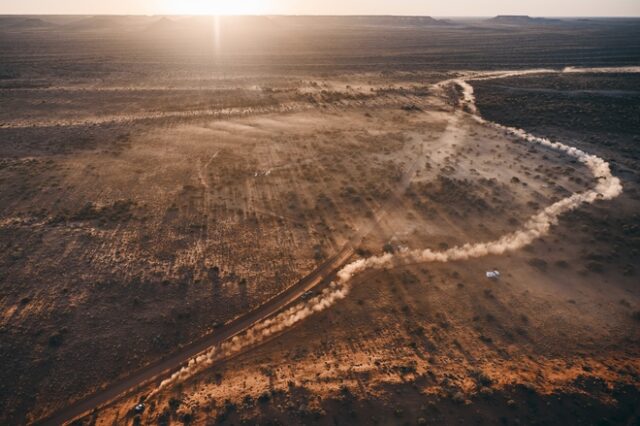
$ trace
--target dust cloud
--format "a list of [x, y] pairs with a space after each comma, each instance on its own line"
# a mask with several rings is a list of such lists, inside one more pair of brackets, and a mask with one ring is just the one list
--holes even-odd
[[[586, 203], [592, 203], [599, 199], [610, 200], [621, 194], [623, 189], [620, 180], [611, 174], [609, 164], [601, 158], [570, 146], [532, 135], [521, 129], [505, 126], [485, 120], [479, 114], [476, 106], [473, 88], [467, 81], [501, 78], [527, 74], [558, 71], [537, 69], [533, 70], [480, 73], [470, 73], [463, 77], [438, 83], [439, 87], [455, 84], [462, 89], [461, 106], [478, 122], [495, 128], [507, 134], [515, 136], [526, 142], [540, 145], [560, 152], [576, 159], [589, 169], [598, 182], [594, 188], [581, 193], [575, 193], [547, 207], [529, 219], [521, 229], [505, 235], [494, 241], [475, 243], [468, 243], [442, 251], [433, 251], [429, 249], [406, 250], [393, 254], [389, 253], [356, 260], [343, 267], [337, 274], [337, 280], [333, 282], [317, 296], [289, 308], [272, 318], [259, 322], [244, 332], [196, 357], [174, 374], [162, 382], [148, 397], [152, 397], [168, 386], [186, 379], [212, 365], [216, 360], [232, 355], [261, 342], [278, 333], [289, 328], [315, 313], [323, 311], [347, 296], [350, 290], [352, 277], [369, 269], [382, 269], [409, 263], [445, 262], [463, 260], [491, 255], [499, 255], [522, 248], [537, 239], [549, 233], [551, 227], [556, 224], [561, 215], [577, 208]], [[636, 72], [640, 69], [608, 68], [597, 72]], [[591, 69], [580, 69], [570, 68], [560, 72], [592, 72]]]

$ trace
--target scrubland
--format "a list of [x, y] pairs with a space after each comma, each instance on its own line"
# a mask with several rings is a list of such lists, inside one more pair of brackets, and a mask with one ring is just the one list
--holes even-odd
[[[419, 248], [442, 250], [469, 242], [489, 241], [520, 228], [529, 217], [555, 201], [595, 185], [585, 166], [553, 151], [525, 143], [474, 120], [457, 106], [458, 91], [434, 85], [467, 69], [489, 69], [638, 64], [635, 21], [575, 23], [554, 27], [507, 28], [491, 23], [378, 23], [388, 34], [357, 21], [329, 21], [330, 25], [273, 19], [253, 23], [255, 33], [243, 37], [225, 29], [217, 45], [207, 44], [200, 33], [177, 34], [179, 21], [58, 21], [42, 26], [7, 25], [0, 35], [0, 332], [0, 423], [30, 423], [228, 326], [292, 286], [349, 246], [353, 259]], [[511, 254], [440, 264], [411, 264], [357, 275], [347, 298], [257, 346], [224, 360], [147, 400], [143, 414], [131, 409], [158, 384], [146, 385], [79, 420], [78, 424], [268, 423], [297, 424], [588, 423], [637, 421], [640, 301], [637, 264], [640, 247], [638, 148], [640, 102], [637, 74], [541, 74], [473, 82], [483, 117], [557, 140], [606, 158], [625, 188], [621, 197], [589, 205], [563, 216], [547, 237]], [[515, 40], [532, 40], [533, 33], [555, 43], [524, 42], [509, 56], [504, 49]], [[485, 271], [499, 269], [500, 280], [487, 280]]]

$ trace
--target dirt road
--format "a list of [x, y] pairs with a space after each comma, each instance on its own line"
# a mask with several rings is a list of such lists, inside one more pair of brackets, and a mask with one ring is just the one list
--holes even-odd
[[[178, 370], [186, 362], [209, 348], [219, 345], [257, 323], [276, 314], [300, 298], [305, 292], [329, 282], [346, 263], [364, 238], [373, 227], [369, 227], [361, 231], [334, 256], [326, 261], [310, 274], [282, 293], [273, 298], [255, 310], [231, 322], [222, 328], [186, 346], [179, 351], [145, 367], [123, 380], [108, 386], [94, 394], [89, 396], [38, 422], [38, 424], [63, 424], [130, 392]], [[526, 224], [524, 230], [506, 236], [497, 241], [453, 248], [441, 253], [434, 253], [428, 250], [418, 253], [407, 253], [406, 257], [434, 259], [428, 261], [447, 261], [443, 258], [461, 259], [516, 249], [526, 245], [529, 240], [545, 233], [555, 218], [564, 212], [577, 207], [584, 201], [593, 202], [604, 193], [607, 199], [618, 195], [617, 179], [610, 175], [608, 165], [603, 160], [568, 146], [534, 137], [518, 129], [501, 128], [530, 142], [541, 144], [576, 157], [590, 167], [596, 176], [605, 178], [596, 188], [585, 195], [574, 195], [549, 207]], [[405, 190], [417, 168], [418, 158], [406, 170], [395, 192], [396, 196]], [[460, 84], [465, 84], [464, 89], [463, 100], [470, 111], [476, 112], [472, 89], [464, 80], [460, 80]], [[396, 197], [392, 197], [389, 201], [383, 205], [375, 216], [375, 223], [380, 222], [390, 208], [397, 203]], [[370, 267], [361, 262], [353, 272]], [[379, 264], [386, 265], [385, 261]]]
[[[114, 383], [70, 405], [46, 418], [36, 421], [37, 425], [58, 425], [67, 423], [113, 400], [170, 375], [179, 369], [192, 358], [210, 348], [219, 345], [246, 330], [255, 324], [276, 314], [298, 300], [307, 291], [320, 288], [332, 281], [336, 274], [349, 260], [366, 235], [375, 228], [374, 224], [365, 229], [361, 229], [338, 253], [324, 262], [311, 273], [283, 292], [274, 297], [256, 309], [232, 321], [221, 328], [191, 343], [170, 355], [146, 366], [120, 381]], [[406, 169], [391, 198], [375, 213], [375, 224], [380, 222], [391, 208], [397, 204], [397, 199], [407, 188], [422, 159], [417, 158]]]
[[326, 261], [311, 273], [286, 290], [251, 312], [234, 320], [218, 330], [184, 347], [179, 351], [166, 357], [139, 370], [123, 380], [112, 384], [87, 397], [76, 402], [47, 418], [37, 421], [36, 424], [49, 425], [59, 425], [67, 423], [88, 412], [153, 381], [170, 374], [191, 358], [210, 347], [215, 346], [241, 332], [257, 322], [267, 318], [298, 299], [307, 291], [331, 280], [335, 272], [353, 255], [354, 249], [351, 244], [347, 244], [340, 252]]

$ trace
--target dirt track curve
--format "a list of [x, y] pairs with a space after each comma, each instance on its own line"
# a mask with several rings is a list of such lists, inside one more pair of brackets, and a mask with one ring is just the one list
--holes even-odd
[[353, 254], [354, 250], [351, 244], [347, 244], [340, 252], [326, 261], [311, 273], [283, 292], [274, 297], [256, 309], [234, 320], [210, 334], [185, 346], [179, 351], [146, 366], [121, 381], [112, 384], [87, 397], [76, 402], [47, 418], [39, 420], [34, 424], [43, 425], [60, 425], [71, 421], [90, 411], [126, 394], [159, 378], [169, 375], [192, 357], [209, 348], [217, 345], [248, 328], [255, 323], [264, 319], [295, 301], [307, 291], [330, 280], [335, 273]]
[[307, 291], [320, 288], [330, 283], [338, 272], [353, 255], [365, 236], [380, 222], [390, 208], [397, 204], [397, 197], [407, 189], [420, 163], [418, 157], [404, 172], [400, 181], [390, 199], [382, 205], [375, 215], [375, 223], [365, 229], [362, 229], [344, 245], [338, 253], [328, 259], [309, 274], [281, 293], [275, 296], [254, 310], [233, 320], [222, 327], [183, 347], [178, 351], [147, 365], [120, 381], [111, 384], [47, 417], [35, 421], [35, 425], [61, 425], [72, 421], [116, 399], [127, 395], [139, 388], [171, 375], [192, 358], [208, 349], [219, 345], [248, 329], [253, 325], [274, 315], [298, 300]]
[[[218, 346], [263, 320], [272, 317], [299, 299], [306, 291], [319, 288], [329, 283], [342, 269], [366, 235], [371, 231], [372, 227], [362, 230], [335, 255], [326, 261], [310, 274], [289, 288], [256, 309], [230, 322], [223, 327], [184, 347], [177, 352], [144, 367], [123, 380], [112, 384], [83, 399], [79, 400], [47, 418], [37, 421], [36, 424], [57, 425], [69, 422], [122, 396], [162, 378], [170, 375], [179, 370], [183, 364], [212, 347]], [[406, 169], [393, 197], [381, 207], [376, 216], [375, 223], [379, 222], [389, 209], [397, 204], [397, 196], [405, 190], [417, 168], [418, 159]], [[450, 255], [476, 257], [487, 251], [495, 251], [493, 246], [483, 247], [469, 245], [459, 248], [449, 249]], [[472, 74], [459, 82], [464, 83], [468, 80], [488, 78], [496, 78], [494, 73]], [[552, 219], [570, 208], [561, 202], [561, 206], [556, 206], [557, 213], [542, 212]], [[552, 148], [586, 155], [574, 148], [548, 142]], [[465, 92], [463, 101], [476, 113], [472, 93]], [[519, 130], [499, 127], [540, 144], [533, 136], [518, 134]], [[521, 243], [526, 244], [519, 235], [519, 239], [508, 242], [515, 247]], [[355, 274], [363, 268], [372, 267], [362, 264], [352, 268]], [[524, 74], [528, 72], [539, 72], [543, 70], [519, 71], [513, 74]], [[428, 252], [429, 256], [434, 255], [435, 261], [442, 261], [436, 253]], [[587, 160], [594, 162], [597, 157], [590, 156]], [[497, 78], [511, 75], [503, 72]], [[381, 264], [386, 264], [387, 259], [382, 259]], [[462, 249], [462, 255], [454, 251]], [[548, 230], [548, 225], [540, 231]], [[608, 174], [608, 164], [605, 168]], [[569, 201], [575, 201], [570, 196]], [[448, 83], [456, 80], [447, 80]]]

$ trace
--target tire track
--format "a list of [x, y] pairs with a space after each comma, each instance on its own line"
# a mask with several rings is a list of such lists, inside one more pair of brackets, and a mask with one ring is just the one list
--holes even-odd
[[461, 78], [447, 80], [435, 85], [441, 89], [454, 84], [463, 89], [461, 105], [475, 121], [518, 137], [525, 142], [540, 145], [570, 156], [587, 166], [598, 181], [596, 187], [582, 193], [576, 193], [551, 205], [529, 219], [521, 229], [505, 235], [494, 241], [475, 243], [468, 243], [442, 251], [424, 250], [409, 250], [396, 254], [388, 253], [354, 261], [338, 271], [336, 280], [323, 290], [321, 294], [309, 300], [290, 307], [274, 317], [256, 324], [242, 334], [194, 358], [184, 367], [162, 382], [158, 388], [151, 393], [151, 398], [165, 387], [184, 380], [212, 365], [216, 360], [233, 355], [289, 328], [315, 313], [323, 311], [348, 295], [351, 287], [350, 282], [354, 276], [367, 270], [388, 268], [408, 263], [445, 262], [482, 257], [488, 255], [499, 255], [520, 249], [547, 234], [562, 214], [580, 207], [584, 203], [592, 203], [598, 200], [610, 200], [622, 193], [622, 186], [619, 179], [611, 174], [609, 164], [601, 158], [570, 146], [532, 135], [521, 129], [505, 126], [485, 120], [479, 115], [475, 102], [473, 88], [467, 80], [491, 79], [551, 71], [537, 69], [513, 72], [471, 73]]
[[[253, 314], [209, 341], [208, 349], [201, 341], [197, 347], [189, 347], [181, 353], [168, 359], [152, 370], [135, 374], [123, 383], [117, 384], [100, 394], [79, 402], [49, 418], [44, 424], [58, 424], [70, 421], [84, 413], [154, 380], [175, 368], [175, 362], [184, 359], [186, 354], [195, 354], [188, 363], [165, 379], [147, 398], [152, 398], [165, 388], [185, 380], [209, 367], [215, 362], [234, 355], [263, 342], [283, 332], [312, 315], [325, 310], [349, 294], [352, 277], [367, 270], [387, 268], [413, 263], [444, 262], [482, 257], [488, 255], [499, 255], [519, 249], [547, 234], [563, 213], [579, 208], [583, 204], [616, 198], [623, 190], [619, 179], [611, 174], [609, 164], [601, 158], [587, 153], [577, 148], [532, 135], [521, 129], [505, 126], [483, 119], [478, 113], [472, 86], [467, 81], [493, 79], [534, 73], [565, 72], [550, 70], [526, 70], [482, 73], [468, 72], [457, 78], [438, 83], [434, 86], [441, 90], [455, 84], [463, 90], [460, 104], [473, 120], [519, 138], [524, 142], [542, 146], [574, 158], [589, 168], [597, 182], [595, 187], [581, 193], [575, 193], [547, 207], [530, 218], [521, 229], [504, 235], [496, 240], [477, 243], [468, 243], [442, 251], [424, 250], [408, 250], [395, 254], [386, 254], [359, 259], [344, 266], [336, 273], [334, 268], [340, 267], [353, 253], [359, 241], [353, 241], [334, 258], [314, 272], [313, 276], [302, 285], [295, 286], [298, 293], [292, 292], [278, 303], [269, 302], [260, 308], [260, 315]], [[305, 291], [316, 287], [335, 274], [335, 278], [320, 294], [304, 302], [292, 304], [301, 290]], [[639, 72], [640, 68], [616, 69], [596, 72]], [[595, 72], [590, 69], [577, 70], [572, 68], [570, 72]]]

